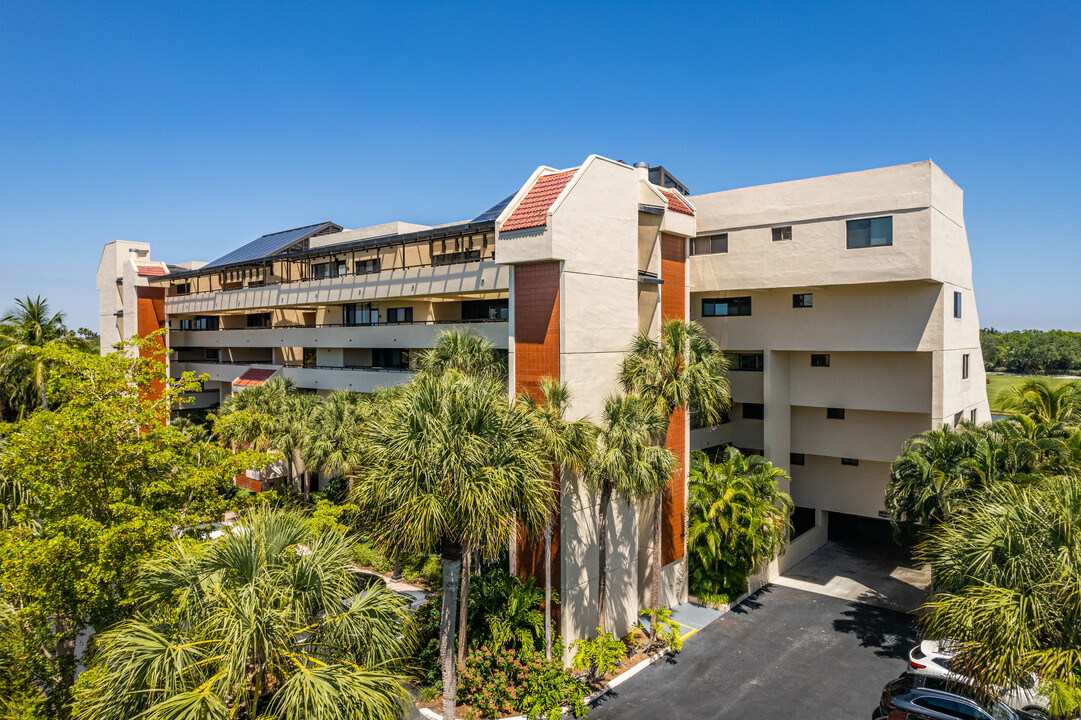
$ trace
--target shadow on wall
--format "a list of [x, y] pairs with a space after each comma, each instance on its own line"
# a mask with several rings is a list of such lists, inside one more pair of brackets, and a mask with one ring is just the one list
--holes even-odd
[[860, 601], [849, 603], [849, 609], [842, 613], [843, 617], [833, 621], [833, 631], [855, 635], [860, 641], [861, 647], [875, 648], [875, 654], [880, 657], [907, 661], [909, 650], [918, 642], [912, 616], [906, 613], [873, 606]]

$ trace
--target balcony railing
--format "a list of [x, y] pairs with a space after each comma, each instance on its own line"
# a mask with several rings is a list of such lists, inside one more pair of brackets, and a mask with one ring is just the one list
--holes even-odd
[[374, 327], [412, 325], [444, 325], [467, 324], [502, 323], [510, 322], [508, 318], [488, 318], [486, 319], [456, 320], [419, 320], [395, 322], [365, 323], [317, 323], [262, 326], [231, 328], [219, 327], [213, 330], [207, 329], [181, 328], [170, 324], [170, 331], [181, 332], [204, 332], [250, 330], [310, 329], [317, 328], [366, 327]]
[[306, 364], [292, 362], [294, 363], [285, 363], [284, 367], [294, 369], [340, 370], [355, 371], [390, 372], [406, 373], [411, 372], [415, 372], [415, 369], [407, 367], [390, 367], [366, 365], [343, 365], [339, 366]]

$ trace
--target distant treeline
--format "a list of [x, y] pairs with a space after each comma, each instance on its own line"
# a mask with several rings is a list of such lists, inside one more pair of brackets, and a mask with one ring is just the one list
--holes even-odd
[[992, 328], [980, 330], [983, 356], [987, 370], [1029, 374], [1059, 375], [1064, 374], [1081, 374], [1081, 333], [1058, 330], [1047, 331], [1031, 330], [1001, 332]]

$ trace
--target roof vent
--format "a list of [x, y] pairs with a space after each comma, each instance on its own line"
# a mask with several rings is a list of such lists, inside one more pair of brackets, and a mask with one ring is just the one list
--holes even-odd
[[648, 162], [636, 162], [633, 167], [638, 168], [650, 169], [650, 166]]

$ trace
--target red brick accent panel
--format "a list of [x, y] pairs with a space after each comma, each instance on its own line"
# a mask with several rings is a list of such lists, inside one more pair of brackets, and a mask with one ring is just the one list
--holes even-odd
[[[163, 328], [165, 324], [164, 300], [165, 294], [164, 288], [154, 287], [136, 286], [137, 316], [138, 320], [136, 330], [139, 336], [145, 337]], [[147, 395], [155, 401], [161, 398], [164, 391], [165, 365], [165, 343], [164, 338], [158, 338], [156, 342], [157, 348], [140, 348], [140, 356], [144, 358], [153, 358], [161, 362], [161, 382], [155, 381], [149, 389]], [[165, 423], [167, 418], [162, 417], [161, 422]]]
[[[560, 375], [559, 298], [560, 262], [553, 261], [514, 266], [514, 368], [517, 393], [527, 393], [536, 398], [539, 393], [539, 380], [546, 376], [558, 379]], [[541, 588], [544, 582], [543, 543], [541, 538], [530, 542], [520, 530], [517, 546], [517, 571], [520, 576], [533, 576]], [[554, 483], [556, 494], [556, 514], [552, 545], [552, 584], [558, 590], [561, 586], [559, 541], [560, 532], [558, 483]]]
[[[672, 414], [665, 446], [678, 457], [677, 467], [670, 478], [662, 509], [662, 541], [661, 545], [662, 565], [666, 565], [683, 557], [685, 553], [684, 516], [686, 509], [685, 483], [686, 471], [683, 461], [686, 453], [687, 441], [685, 423], [686, 411], [678, 410]], [[662, 320], [686, 318], [687, 299], [686, 276], [686, 238], [662, 233], [661, 244], [661, 310]]]
[[258, 493], [262, 491], [263, 485], [261, 481], [251, 478], [244, 473], [238, 473], [233, 480], [236, 487], [249, 490], [249, 491]]

